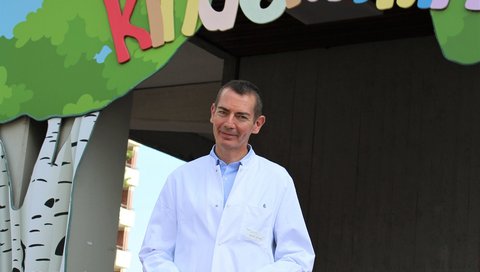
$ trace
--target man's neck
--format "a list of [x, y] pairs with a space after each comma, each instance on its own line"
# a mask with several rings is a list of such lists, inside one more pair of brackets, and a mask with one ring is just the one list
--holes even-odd
[[222, 149], [218, 146], [215, 147], [215, 152], [218, 157], [223, 161], [228, 164], [232, 163], [233, 162], [237, 162], [247, 155], [248, 151], [248, 148], [246, 147], [239, 150], [230, 150]]

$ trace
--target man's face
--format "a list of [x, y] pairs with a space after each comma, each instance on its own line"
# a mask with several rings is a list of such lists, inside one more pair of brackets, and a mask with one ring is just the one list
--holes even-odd
[[219, 98], [218, 105], [212, 104], [211, 109], [211, 116], [210, 121], [213, 125], [213, 132], [215, 139], [216, 145], [224, 151], [237, 152], [241, 152], [245, 151], [251, 134], [257, 134], [260, 130], [265, 121], [265, 117], [263, 115], [259, 117], [255, 118], [254, 113], [254, 107], [256, 103], [256, 99], [254, 95], [250, 94], [246, 95], [240, 95], [228, 88], [224, 89]]

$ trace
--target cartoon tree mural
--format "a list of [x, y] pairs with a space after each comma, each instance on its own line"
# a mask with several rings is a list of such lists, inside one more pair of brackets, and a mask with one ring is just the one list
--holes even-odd
[[[9, 37], [0, 33], [0, 46], [1, 50], [0, 67], [0, 124], [22, 115], [27, 115], [38, 120], [44, 120], [56, 116], [75, 116], [103, 108], [114, 100], [124, 95], [142, 81], [165, 65], [175, 52], [187, 39], [180, 31], [186, 7], [185, 1], [175, 1], [175, 22], [177, 26], [174, 40], [158, 48], [147, 50], [140, 49], [136, 40], [128, 38], [126, 42], [132, 58], [126, 65], [119, 64], [115, 55], [111, 32], [104, 2], [91, 0], [81, 1], [44, 0], [42, 6], [34, 12], [28, 14], [25, 21], [18, 23], [13, 29], [13, 35]], [[148, 16], [145, 1], [138, 1], [131, 19], [131, 24], [148, 30]], [[14, 6], [16, 1], [2, 1], [0, 5], [0, 11], [7, 13]], [[9, 104], [8, 109], [2, 106]]]
[[480, 63], [480, 12], [466, 9], [465, 6], [465, 1], [447, 1], [448, 6], [445, 6], [445, 10], [432, 10], [430, 11], [435, 29], [436, 36], [439, 44], [446, 59], [461, 64], [471, 64]]
[[[126, 42], [131, 58], [126, 64], [119, 64], [114, 51], [114, 44], [105, 5], [110, 0], [100, 1], [31, 0], [23, 1], [6, 0], [0, 3], [0, 124], [12, 121], [22, 115], [41, 121], [48, 120], [48, 130], [35, 165], [23, 204], [17, 209], [13, 207], [13, 184], [10, 179], [8, 157], [4, 147], [9, 142], [0, 142], [0, 271], [64, 271], [64, 249], [68, 240], [68, 221], [70, 210], [70, 200], [76, 170], [91, 134], [100, 110], [126, 94], [140, 82], [163, 67], [187, 38], [180, 31], [186, 10], [187, 1], [172, 1], [172, 18], [175, 25], [174, 39], [160, 47], [143, 51], [136, 40], [127, 37]], [[121, 4], [121, 8], [129, 4], [135, 7], [130, 23], [148, 33], [149, 26], [146, 1], [124, 0]], [[67, 141], [57, 150], [57, 143], [64, 118], [77, 116]], [[200, 26], [194, 24], [194, 30]]]
[[29, 186], [22, 206], [18, 209], [13, 209], [12, 188], [4, 145], [0, 140], [0, 262], [0, 270], [5, 271], [59, 271], [64, 264], [64, 246], [67, 239], [66, 232], [70, 209], [70, 195], [75, 174], [92, 132], [99, 113], [92, 113], [75, 119], [73, 126], [68, 138], [57, 151], [58, 142], [60, 138], [61, 118], [53, 118], [48, 120], [48, 129], [34, 168]]

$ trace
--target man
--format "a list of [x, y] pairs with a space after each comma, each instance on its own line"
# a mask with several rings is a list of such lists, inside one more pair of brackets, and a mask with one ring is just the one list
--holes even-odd
[[154, 208], [139, 256], [145, 272], [195, 272], [297, 272], [312, 271], [314, 258], [314, 254], [301, 211], [292, 179], [284, 168], [255, 154], [248, 142], [250, 135], [259, 133], [266, 120], [262, 113], [262, 103], [256, 86], [247, 81], [236, 80], [228, 83], [221, 88], [215, 101], [211, 106], [211, 119], [215, 144], [209, 155], [199, 158], [180, 167], [169, 176]]

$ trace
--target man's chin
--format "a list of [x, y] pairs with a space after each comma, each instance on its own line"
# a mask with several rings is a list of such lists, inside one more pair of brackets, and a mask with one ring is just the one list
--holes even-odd
[[225, 140], [221, 140], [223, 141], [217, 143], [217, 145], [221, 146], [222, 148], [229, 149], [234, 147], [233, 143], [230, 140], [230, 142]]
[[233, 141], [223, 140], [222, 138], [222, 141], [215, 143], [222, 148], [222, 149], [227, 150], [235, 149], [236, 147], [235, 143]]

